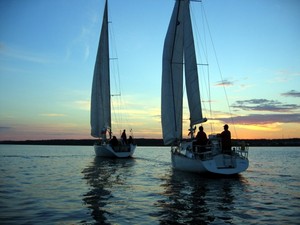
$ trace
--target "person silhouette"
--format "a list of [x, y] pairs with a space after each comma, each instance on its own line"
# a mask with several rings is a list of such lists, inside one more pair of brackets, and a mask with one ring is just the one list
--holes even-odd
[[199, 130], [196, 136], [196, 145], [200, 146], [200, 150], [201, 152], [205, 151], [205, 146], [206, 146], [208, 141], [206, 133], [204, 132], [204, 128], [201, 126], [200, 125]]
[[127, 140], [126, 131], [125, 128], [122, 133], [121, 137], [123, 144], [127, 144]]
[[223, 153], [229, 153], [230, 155], [231, 151], [231, 132], [229, 131], [229, 127], [226, 123], [224, 126], [224, 130], [221, 134], [220, 136], [221, 136], [222, 149]]

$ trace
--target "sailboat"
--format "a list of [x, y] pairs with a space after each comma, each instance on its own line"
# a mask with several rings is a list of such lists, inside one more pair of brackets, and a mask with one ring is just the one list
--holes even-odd
[[91, 113], [90, 117], [91, 131], [91, 135], [94, 137], [99, 138], [99, 142], [95, 143], [94, 148], [96, 156], [106, 157], [121, 158], [131, 157], [134, 153], [136, 146], [131, 139], [127, 140], [118, 141], [114, 135], [112, 138], [111, 113], [111, 104], [110, 81], [110, 66], [109, 45], [108, 22], [108, 5], [106, 0], [104, 11], [101, 31], [96, 60], [94, 69], [94, 73], [92, 86], [91, 101]]
[[176, 0], [167, 32], [164, 44], [162, 70], [161, 117], [164, 145], [171, 145], [171, 155], [172, 167], [177, 170], [199, 173], [209, 173], [223, 175], [232, 175], [240, 173], [246, 170], [249, 164], [248, 157], [248, 147], [242, 143], [240, 146], [231, 146], [229, 152], [222, 151], [222, 144], [220, 135], [216, 134], [209, 135], [208, 144], [204, 146], [198, 146], [192, 134], [189, 140], [183, 140], [182, 135], [183, 109], [183, 79], [185, 76], [185, 84], [190, 116], [190, 132], [195, 125], [204, 123], [208, 120], [203, 117], [200, 95], [198, 73], [193, 33], [190, 11], [190, 0]]

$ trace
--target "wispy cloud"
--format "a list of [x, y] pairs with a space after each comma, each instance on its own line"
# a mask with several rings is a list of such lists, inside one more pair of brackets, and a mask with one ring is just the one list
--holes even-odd
[[88, 58], [90, 54], [90, 50], [89, 41], [91, 34], [91, 28], [83, 27], [82, 26], [81, 32], [72, 40], [70, 40], [70, 42], [67, 47], [66, 54], [66, 60], [69, 60], [77, 55], [81, 55], [83, 56], [83, 60], [86, 61]]
[[235, 83], [232, 81], [230, 81], [226, 79], [224, 80], [219, 81], [214, 85], [219, 86], [231, 86]]
[[231, 107], [238, 109], [240, 109], [250, 111], [263, 111], [282, 112], [289, 112], [299, 109], [299, 105], [295, 104], [285, 104], [276, 100], [258, 99], [249, 99], [251, 100], [236, 101]]
[[289, 81], [295, 78], [300, 76], [300, 72], [294, 72], [287, 70], [280, 70], [275, 73], [276, 75], [273, 80], [270, 81], [273, 83], [280, 83]]
[[74, 102], [76, 106], [76, 108], [78, 108], [82, 110], [90, 110], [90, 101], [88, 100], [78, 100]]
[[284, 76], [289, 76], [293, 77], [298, 76], [299, 77], [300, 76], [300, 72], [294, 72], [287, 70], [280, 70], [276, 72], [278, 73], [276, 74]]
[[294, 90], [291, 90], [291, 91], [280, 94], [283, 96], [290, 97], [300, 97], [300, 92]]
[[74, 57], [76, 57], [79, 55], [84, 56], [79, 60], [83, 60], [85, 61], [89, 58], [91, 50], [91, 41], [95, 41], [94, 39], [96, 38], [96, 43], [98, 43], [99, 33], [95, 33], [95, 27], [100, 25], [99, 24], [100, 18], [99, 13], [97, 9], [93, 9], [86, 12], [86, 23], [80, 27], [80, 32], [78, 32], [77, 36], [76, 34], [72, 40], [70, 40], [66, 50], [66, 60], [70, 60]]
[[4, 132], [11, 129], [11, 127], [5, 126], [0, 126], [0, 132]]
[[224, 122], [225, 123], [231, 123], [233, 120], [236, 124], [251, 125], [261, 125], [265, 124], [282, 123], [300, 123], [300, 115], [299, 113], [297, 114], [252, 114], [245, 116], [238, 116], [230, 118], [218, 118], [218, 120], [220, 120]]
[[64, 114], [50, 113], [46, 113], [44, 114], [40, 114], [40, 116], [51, 117], [63, 117], [67, 115]]
[[45, 64], [46, 63], [50, 63], [51, 61], [43, 55], [36, 53], [24, 50], [24, 49], [8, 46], [3, 43], [0, 43], [0, 56], [2, 56], [6, 58], [11, 58], [19, 60], [31, 62], [36, 63], [41, 63]]

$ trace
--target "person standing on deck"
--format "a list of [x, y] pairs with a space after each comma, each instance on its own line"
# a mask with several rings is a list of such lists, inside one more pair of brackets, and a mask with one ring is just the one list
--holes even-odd
[[127, 143], [127, 141], [126, 130], [124, 129], [122, 134], [121, 137], [123, 144], [126, 145]]
[[200, 147], [200, 149], [198, 150], [202, 151], [200, 152], [205, 151], [205, 146], [206, 146], [208, 141], [206, 133], [204, 131], [203, 127], [201, 126], [200, 125], [199, 130], [196, 136], [196, 145], [199, 145]]
[[231, 134], [229, 130], [228, 131], [229, 127], [226, 123], [224, 126], [224, 130], [221, 134], [220, 137], [221, 135], [222, 149], [223, 153], [229, 153], [230, 155], [231, 151]]

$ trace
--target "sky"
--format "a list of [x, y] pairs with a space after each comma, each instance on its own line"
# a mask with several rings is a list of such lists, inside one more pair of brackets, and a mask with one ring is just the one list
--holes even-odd
[[[300, 0], [250, 0], [203, 0], [202, 3], [196, 2], [191, 3], [196, 46], [199, 46], [198, 62], [210, 64], [199, 68], [199, 78], [202, 106], [208, 122], [203, 125], [207, 134], [222, 132], [224, 123], [228, 124], [234, 138], [265, 139], [286, 138], [300, 138]], [[82, 139], [92, 138], [90, 134], [90, 98], [93, 72], [103, 14], [104, 0], [23, 0], [0, 0], [0, 140]], [[109, 15], [114, 53], [113, 57], [118, 58], [118, 75], [112, 75], [121, 81], [123, 123], [118, 127], [114, 119], [112, 126], [117, 137], [121, 129], [133, 130], [134, 138], [162, 138], [160, 117], [162, 56], [164, 40], [175, 0], [109, 0]], [[189, 117], [185, 100], [184, 111], [184, 137], [188, 135]], [[203, 72], [209, 72], [209, 76]]]

